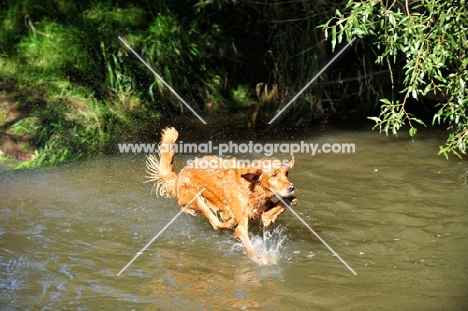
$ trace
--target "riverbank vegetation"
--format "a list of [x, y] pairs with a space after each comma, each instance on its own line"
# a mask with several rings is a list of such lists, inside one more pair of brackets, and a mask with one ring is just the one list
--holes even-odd
[[[273, 1], [267, 2], [224, 0], [143, 1], [137, 3], [114, 1], [20, 0], [1, 4], [0, 21], [3, 30], [0, 34], [0, 140], [2, 155], [22, 160], [20, 167], [35, 167], [59, 163], [112, 149], [115, 141], [133, 137], [157, 120], [191, 113], [117, 38], [123, 37], [191, 106], [200, 115], [241, 113], [245, 115], [245, 126], [252, 130], [269, 120], [307, 84], [333, 56], [334, 51], [353, 37], [359, 38], [347, 52], [335, 62], [274, 122], [278, 125], [287, 122], [306, 127], [317, 121], [332, 120], [343, 122], [364, 120], [369, 116], [386, 134], [398, 134], [404, 125], [414, 137], [418, 126], [440, 124], [448, 126], [448, 141], [439, 151], [444, 154], [465, 154], [468, 129], [466, 79], [468, 75], [466, 30], [468, 9], [452, 1], [365, 1]], [[429, 121], [420, 115], [421, 111], [430, 115]]]
[[331, 38], [332, 44], [356, 37], [365, 38], [366, 48], [372, 51], [372, 59], [377, 65], [388, 68], [391, 80], [391, 92], [380, 99], [380, 116], [371, 118], [382, 132], [396, 134], [405, 123], [409, 124], [409, 136], [415, 136], [418, 124], [425, 125], [423, 121], [407, 109], [408, 103], [412, 100], [424, 105], [424, 99], [433, 99], [436, 103], [431, 124], [446, 124], [449, 132], [447, 142], [438, 152], [447, 156], [451, 152], [459, 156], [467, 152], [468, 128], [468, 89], [466, 85], [468, 78], [468, 34], [468, 10], [465, 1], [446, 1], [432, 0], [410, 1], [382, 1], [378, 0], [362, 1], [349, 0], [344, 8], [336, 11], [336, 16], [321, 26]]

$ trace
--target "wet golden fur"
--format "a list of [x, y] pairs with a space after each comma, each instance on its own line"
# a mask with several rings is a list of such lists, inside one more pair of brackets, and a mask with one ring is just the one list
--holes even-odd
[[[294, 157], [287, 165], [281, 164], [273, 167], [273, 162], [279, 164], [279, 160], [272, 158], [265, 158], [258, 161], [257, 165], [243, 166], [240, 159], [225, 159], [214, 156], [207, 156], [194, 160], [177, 174], [174, 172], [172, 160], [175, 153], [174, 148], [169, 147], [176, 142], [178, 135], [177, 129], [172, 128], [165, 128], [162, 132], [161, 147], [159, 160], [154, 154], [149, 156], [147, 162], [147, 170], [150, 180], [154, 182], [154, 186], [158, 195], [169, 197], [175, 197], [182, 209], [188, 204], [200, 190], [205, 189], [190, 205], [186, 207], [185, 212], [194, 215], [199, 212], [208, 219], [215, 230], [234, 228], [235, 237], [241, 240], [246, 253], [253, 261], [262, 262], [263, 258], [255, 250], [248, 236], [248, 219], [259, 218], [265, 227], [275, 222], [277, 218], [287, 207], [279, 201], [275, 203], [271, 199], [275, 196], [274, 191], [284, 198], [288, 203], [293, 205], [297, 204], [297, 199], [293, 197], [294, 187], [287, 177], [289, 170], [294, 166]], [[213, 163], [218, 163], [217, 167], [208, 168], [202, 164]]]

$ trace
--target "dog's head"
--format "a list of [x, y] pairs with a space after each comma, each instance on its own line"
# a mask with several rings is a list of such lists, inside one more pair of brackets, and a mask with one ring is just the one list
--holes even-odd
[[248, 173], [242, 175], [243, 178], [252, 183], [256, 183], [266, 190], [273, 191], [282, 197], [289, 197], [293, 195], [294, 191], [294, 185], [288, 180], [288, 171], [294, 166], [294, 158], [293, 156], [290, 162], [284, 163], [275, 158], [264, 158], [260, 160], [252, 166]]

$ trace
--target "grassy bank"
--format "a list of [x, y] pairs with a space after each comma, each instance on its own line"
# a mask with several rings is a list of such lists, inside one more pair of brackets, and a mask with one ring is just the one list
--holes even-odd
[[[113, 137], [123, 137], [147, 123], [156, 121], [163, 112], [167, 117], [179, 110], [179, 103], [173, 100], [164, 88], [128, 52], [116, 38], [125, 28], [130, 43], [156, 68], [166, 74], [165, 78], [175, 87], [189, 82], [171, 76], [189, 77], [177, 71], [191, 69], [184, 62], [188, 58], [181, 56], [178, 50], [196, 57], [197, 46], [183, 46], [191, 41], [195, 29], [184, 29], [170, 12], [170, 3], [161, 2], [159, 8], [154, 5], [149, 12], [132, 5], [120, 6], [112, 1], [74, 3], [70, 1], [20, 1], [14, 4], [4, 5], [1, 15], [4, 31], [0, 36], [2, 51], [0, 58], [0, 123], [2, 150], [2, 157], [12, 157], [23, 162], [17, 167], [38, 167], [81, 158], [107, 149]], [[156, 16], [156, 11], [167, 8], [167, 15]], [[194, 87], [193, 93], [200, 94]], [[163, 66], [171, 66], [169, 70]]]

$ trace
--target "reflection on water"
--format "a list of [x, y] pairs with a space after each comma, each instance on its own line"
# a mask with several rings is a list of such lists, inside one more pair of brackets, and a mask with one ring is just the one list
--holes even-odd
[[[388, 138], [373, 132], [354, 132], [335, 129], [323, 129], [319, 131], [255, 140], [259, 142], [287, 142], [303, 140], [312, 143], [355, 143], [356, 154], [298, 154], [290, 178], [298, 190], [299, 203], [295, 210], [359, 273], [355, 277], [290, 213], [281, 214], [276, 224], [265, 234], [254, 220], [251, 224], [254, 243], [277, 263], [261, 267], [248, 260], [231, 231], [215, 232], [204, 218], [182, 214], [120, 277], [115, 276], [133, 257], [179, 210], [174, 200], [150, 196], [151, 185], [142, 183], [145, 179], [143, 155], [120, 155], [40, 170], [2, 172], [0, 177], [0, 305], [2, 310], [31, 309], [75, 309], [86, 310], [107, 309], [250, 310], [354, 310], [465, 310], [468, 305], [468, 212], [468, 166], [466, 161], [453, 158], [448, 161], [436, 155], [437, 147], [445, 138], [435, 133], [422, 133], [415, 142], [402, 138]], [[182, 167], [186, 159], [196, 156], [178, 155], [175, 159], [176, 169]], [[205, 140], [219, 141], [231, 138], [210, 132]], [[185, 143], [196, 139], [190, 133], [180, 132]], [[262, 155], [252, 154], [243, 157], [254, 159]], [[276, 154], [282, 159], [289, 155]]]

